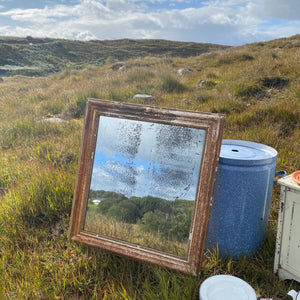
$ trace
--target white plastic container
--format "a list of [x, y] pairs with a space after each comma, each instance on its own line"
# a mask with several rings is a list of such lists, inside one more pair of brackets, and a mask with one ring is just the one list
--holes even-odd
[[207, 279], [201, 284], [199, 292], [199, 296], [200, 300], [257, 300], [256, 294], [254, 290], [248, 283], [241, 279], [237, 277], [229, 275], [217, 275], [211, 277]]
[[281, 186], [280, 203], [280, 207], [278, 217], [278, 226], [276, 244], [276, 248], [274, 264], [274, 272], [276, 272], [281, 280], [292, 279], [300, 282], [300, 185], [293, 181], [292, 176], [290, 175], [278, 180], [278, 182]]

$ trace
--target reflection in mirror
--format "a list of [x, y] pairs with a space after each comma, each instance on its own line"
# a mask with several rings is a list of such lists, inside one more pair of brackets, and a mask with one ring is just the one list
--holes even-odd
[[100, 116], [88, 201], [84, 226], [84, 230], [96, 234], [107, 236], [159, 250], [186, 257], [188, 253], [189, 237], [199, 176], [202, 154], [206, 131], [201, 129], [154, 123], [104, 116]]

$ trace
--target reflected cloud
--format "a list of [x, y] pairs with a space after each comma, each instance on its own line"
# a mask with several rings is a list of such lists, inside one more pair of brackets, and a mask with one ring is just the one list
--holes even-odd
[[201, 161], [205, 132], [204, 130], [167, 125], [106, 117], [100, 117], [98, 134], [91, 185], [91, 189], [96, 190], [107, 190], [125, 194], [127, 197], [136, 196], [140, 197], [149, 195], [170, 200], [183, 199], [190, 200], [194, 200]]

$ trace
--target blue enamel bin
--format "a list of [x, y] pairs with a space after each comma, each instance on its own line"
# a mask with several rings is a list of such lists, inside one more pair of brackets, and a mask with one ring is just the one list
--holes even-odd
[[243, 254], [248, 257], [255, 252], [256, 252], [264, 239], [268, 221], [277, 156], [277, 151], [271, 147], [261, 144], [252, 142], [237, 140], [223, 140], [222, 143], [211, 211], [208, 228], [206, 243], [206, 248], [211, 250], [217, 246], [221, 257], [229, 256], [227, 257], [237, 258]]

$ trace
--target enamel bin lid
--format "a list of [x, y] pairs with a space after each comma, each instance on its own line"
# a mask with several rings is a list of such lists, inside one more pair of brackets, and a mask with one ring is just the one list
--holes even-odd
[[220, 158], [219, 162], [222, 164], [235, 165], [244, 166], [263, 165], [270, 164], [276, 161], [277, 155], [277, 151], [271, 147], [258, 143], [240, 140], [231, 140], [224, 139], [222, 142], [220, 154]]
[[229, 275], [216, 275], [211, 277], [210, 277], [203, 282], [200, 287], [199, 292], [199, 299], [202, 300], [257, 300], [256, 294], [254, 290], [248, 283], [241, 279], [237, 277]]

